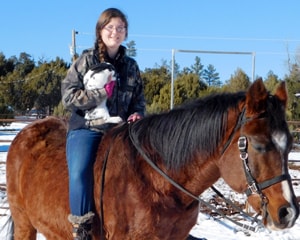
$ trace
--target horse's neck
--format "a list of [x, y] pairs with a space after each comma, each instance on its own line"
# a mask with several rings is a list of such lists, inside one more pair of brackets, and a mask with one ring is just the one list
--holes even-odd
[[187, 187], [191, 189], [194, 188], [192, 191], [198, 196], [208, 188], [212, 186], [220, 177], [220, 172], [215, 160], [211, 158], [204, 163], [206, 164], [200, 164], [198, 168], [192, 167], [191, 175], [190, 180], [191, 178], [190, 187], [188, 184]]
[[[218, 167], [214, 159], [210, 159], [203, 164], [191, 164], [183, 169], [185, 170], [180, 171], [175, 174], [169, 173], [167, 172], [168, 177], [163, 179], [162, 181], [166, 181], [173, 185], [174, 189], [174, 195], [176, 191], [177, 199], [184, 205], [188, 205], [192, 201], [193, 201], [207, 189], [213, 185], [220, 177], [220, 172]], [[153, 183], [158, 192], [163, 191], [161, 182], [154, 180]], [[168, 195], [169, 187], [165, 187], [166, 192], [164, 194]], [[147, 175], [149, 172], [147, 170]]]

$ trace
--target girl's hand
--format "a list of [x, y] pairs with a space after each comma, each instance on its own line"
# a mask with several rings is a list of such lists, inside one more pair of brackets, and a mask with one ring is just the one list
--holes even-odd
[[134, 122], [142, 118], [142, 116], [141, 115], [137, 113], [134, 113], [130, 115], [127, 120], [128, 123]]

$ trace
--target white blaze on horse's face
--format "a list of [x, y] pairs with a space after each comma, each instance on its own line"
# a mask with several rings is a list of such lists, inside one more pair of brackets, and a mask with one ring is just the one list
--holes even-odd
[[[285, 161], [283, 152], [287, 151], [288, 143], [288, 138], [285, 132], [276, 132], [272, 134], [272, 139], [278, 149], [281, 153], [281, 157], [283, 169], [283, 173], [284, 175], [286, 170], [284, 167], [284, 163]], [[290, 186], [287, 180], [285, 180], [281, 182], [281, 183], [283, 195], [287, 202], [289, 202], [291, 207], [287, 208], [287, 214], [286, 218], [289, 219], [294, 219], [297, 211], [295, 208], [296, 207], [293, 202], [292, 196], [293, 196]], [[276, 226], [273, 223], [268, 226], [269, 228], [274, 230], [278, 230]], [[289, 222], [289, 223], [287, 227], [292, 227], [293, 223], [293, 221], [286, 221]]]
[[[292, 219], [294, 219], [297, 211], [295, 208], [296, 207], [298, 207], [293, 204], [292, 197], [292, 193], [289, 185], [287, 181], [285, 180], [286, 181], [282, 181], [281, 186], [282, 184], [283, 194], [284, 198], [289, 202], [291, 207], [290, 207], [286, 209], [288, 213], [287, 216], [287, 218]], [[292, 227], [293, 223], [293, 221], [288, 221], [289, 223], [287, 227]]]
[[279, 152], [284, 152], [286, 150], [287, 146], [287, 135], [283, 132], [276, 132], [272, 134], [272, 137], [273, 141], [279, 149], [281, 151]]

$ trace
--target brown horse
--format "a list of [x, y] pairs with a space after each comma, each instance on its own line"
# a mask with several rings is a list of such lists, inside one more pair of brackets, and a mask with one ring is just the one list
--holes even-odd
[[[287, 158], [292, 145], [292, 139], [285, 118], [285, 109], [287, 102], [287, 93], [284, 81], [280, 84], [274, 95], [269, 95], [261, 79], [255, 81], [246, 92], [210, 96], [185, 106], [174, 109], [166, 113], [148, 116], [137, 122], [130, 124], [124, 123], [113, 128], [106, 133], [99, 147], [94, 169], [94, 194], [96, 218], [93, 235], [94, 239], [150, 240], [185, 240], [197, 219], [199, 203], [194, 196], [198, 196], [221, 177], [237, 192], [246, 192], [250, 203], [262, 216], [264, 224], [270, 229], [277, 230], [292, 227], [300, 213], [288, 173]], [[7, 191], [9, 204], [15, 228], [14, 240], [35, 240], [37, 230], [49, 240], [72, 239], [72, 228], [66, 217], [70, 212], [68, 202], [68, 176], [65, 155], [65, 145], [66, 125], [59, 119], [50, 117], [42, 120], [38, 120], [24, 128], [15, 138], [10, 147], [7, 158]]]

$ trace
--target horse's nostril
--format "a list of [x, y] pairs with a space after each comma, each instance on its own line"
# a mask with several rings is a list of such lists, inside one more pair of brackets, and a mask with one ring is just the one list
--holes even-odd
[[296, 219], [298, 215], [297, 211], [294, 210], [296, 209], [289, 207], [291, 206], [284, 206], [280, 208], [278, 213], [279, 215], [279, 221], [280, 225], [284, 226], [285, 227], [291, 227]]
[[290, 210], [289, 212], [288, 207], [281, 207], [279, 210], [279, 218], [281, 223], [283, 219], [284, 221], [286, 218], [290, 213]]

